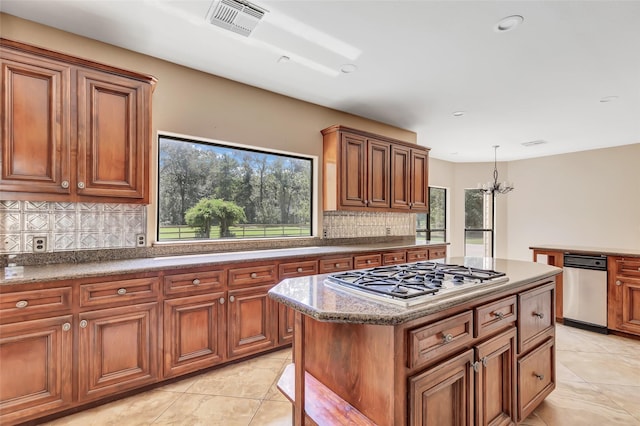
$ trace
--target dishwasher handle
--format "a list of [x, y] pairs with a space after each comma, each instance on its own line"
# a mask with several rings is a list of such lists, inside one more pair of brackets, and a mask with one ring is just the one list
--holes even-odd
[[564, 254], [563, 265], [565, 267], [571, 267], [575, 268], [605, 271], [607, 270], [607, 257], [603, 255], [604, 256], [596, 256], [573, 254]]

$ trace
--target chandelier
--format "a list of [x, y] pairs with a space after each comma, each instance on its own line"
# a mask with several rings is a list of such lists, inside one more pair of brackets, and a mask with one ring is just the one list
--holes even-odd
[[489, 194], [505, 194], [509, 192], [515, 188], [512, 183], [506, 181], [502, 182], [498, 182], [497, 157], [497, 148], [499, 148], [499, 145], [494, 145], [494, 163], [493, 182], [482, 183], [478, 184], [478, 189], [481, 189], [484, 193]]

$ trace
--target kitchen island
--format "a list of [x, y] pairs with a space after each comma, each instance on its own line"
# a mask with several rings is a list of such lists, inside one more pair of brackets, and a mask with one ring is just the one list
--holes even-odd
[[329, 281], [327, 275], [286, 279], [269, 291], [271, 298], [295, 310], [294, 354], [292, 362], [279, 381], [279, 388], [294, 404], [294, 421], [295, 425], [308, 424], [430, 425], [515, 424], [525, 419], [555, 387], [555, 276], [562, 271], [554, 266], [512, 260], [471, 258], [449, 258], [446, 262], [504, 272], [509, 280], [483, 284], [444, 294], [412, 306], [405, 306], [374, 299], [340, 287]]

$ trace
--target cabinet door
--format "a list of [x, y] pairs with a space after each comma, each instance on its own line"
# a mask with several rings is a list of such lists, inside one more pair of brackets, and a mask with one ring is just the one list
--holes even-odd
[[0, 423], [9, 424], [44, 415], [62, 409], [72, 401], [72, 353], [73, 341], [71, 329], [71, 315], [64, 316], [17, 323], [0, 326]]
[[1, 51], [2, 71], [2, 128], [1, 147], [2, 151], [0, 185], [0, 191], [38, 193], [70, 194], [70, 97], [70, 68], [62, 63], [46, 60], [27, 54], [18, 54], [3, 47]]
[[526, 355], [522, 357], [517, 361], [518, 367], [518, 415], [519, 421], [524, 420], [555, 388], [555, 342], [554, 337], [552, 337]]
[[150, 88], [148, 84], [136, 80], [85, 69], [79, 69], [77, 86], [78, 100], [78, 162], [77, 193], [82, 196], [90, 196], [122, 198], [148, 203], [148, 162], [150, 139], [148, 124], [150, 117], [149, 110]]
[[428, 151], [411, 150], [411, 163], [410, 180], [411, 184], [410, 195], [411, 209], [415, 211], [429, 211], [428, 175]]
[[473, 350], [469, 349], [461, 354], [433, 367], [420, 374], [409, 379], [409, 426], [471, 426], [474, 421], [474, 375], [472, 366], [473, 360]]
[[167, 300], [164, 304], [164, 377], [172, 377], [211, 366], [224, 361], [224, 344], [226, 331], [224, 309], [225, 303], [224, 292]]
[[95, 399], [154, 382], [158, 379], [158, 370], [157, 355], [160, 351], [158, 344], [157, 302], [100, 310], [80, 314], [78, 376], [80, 401]]
[[268, 290], [273, 286], [270, 285], [229, 291], [228, 316], [228, 342], [229, 358], [256, 353], [274, 347], [275, 343], [274, 336], [275, 332], [274, 327], [275, 323], [274, 304], [267, 295]]
[[340, 162], [341, 166], [340, 175], [340, 205], [350, 207], [366, 207], [367, 196], [366, 173], [366, 138], [348, 134], [341, 135], [341, 158]]
[[615, 303], [615, 309], [619, 311], [619, 322], [615, 324], [615, 329], [626, 332], [640, 335], [640, 279], [617, 276], [616, 278], [617, 296], [613, 303]]
[[389, 201], [390, 191], [389, 187], [390, 183], [389, 170], [390, 148], [390, 144], [385, 142], [373, 140], [368, 140], [367, 149], [367, 195], [366, 206], [372, 208], [388, 208], [390, 203]]
[[391, 149], [391, 208], [408, 210], [410, 206], [410, 149], [406, 147], [398, 145], [393, 145]]
[[291, 308], [281, 304], [278, 304], [278, 345], [285, 345], [293, 342], [293, 335], [295, 315], [295, 311]]
[[476, 390], [476, 424], [482, 426], [514, 425], [516, 420], [516, 327], [512, 328], [476, 346], [477, 371]]

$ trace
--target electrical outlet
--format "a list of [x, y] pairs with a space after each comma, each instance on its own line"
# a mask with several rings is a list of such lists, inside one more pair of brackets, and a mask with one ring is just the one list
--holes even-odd
[[32, 246], [34, 254], [35, 253], [42, 253], [46, 252], [47, 248], [47, 237], [41, 236], [35, 236], [37, 237], [33, 237]]
[[386, 236], [390, 236], [391, 234], [391, 229], [392, 228], [388, 227], [386, 229]]
[[323, 229], [323, 238], [325, 238], [326, 239], [328, 235], [328, 233], [327, 229]]
[[146, 244], [146, 238], [145, 234], [137, 234], [136, 237], [136, 246], [139, 247], [144, 247]]

